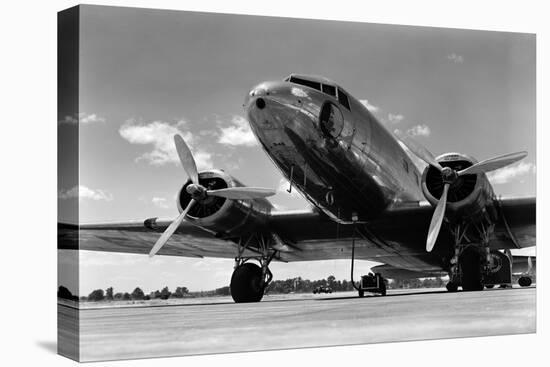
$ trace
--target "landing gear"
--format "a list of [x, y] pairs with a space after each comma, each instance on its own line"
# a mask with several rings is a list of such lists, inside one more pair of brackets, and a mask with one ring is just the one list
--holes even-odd
[[529, 277], [527, 276], [523, 276], [519, 278], [518, 283], [521, 287], [529, 287], [532, 283], [532, 279]]
[[494, 288], [494, 284], [486, 284], [485, 287], [489, 289], [490, 289]]
[[481, 257], [479, 253], [476, 248], [469, 247], [462, 251], [459, 262], [462, 272], [462, 289], [465, 291], [479, 291], [484, 289], [482, 273], [482, 268]]
[[264, 292], [264, 287], [261, 268], [257, 265], [252, 263], [244, 263], [236, 268], [232, 274], [230, 286], [231, 293], [233, 300], [237, 303], [254, 302], [258, 302], [262, 299]]
[[446, 286], [446, 289], [450, 292], [457, 292], [459, 284], [455, 282], [451, 281], [449, 281]]
[[[232, 298], [236, 303], [259, 302], [263, 297], [266, 288], [274, 277], [269, 269], [269, 265], [277, 252], [269, 249], [267, 240], [261, 235], [254, 236], [258, 241], [258, 250], [263, 255], [251, 257], [243, 257], [244, 252], [248, 247], [252, 239], [252, 236], [243, 244], [242, 238], [238, 245], [238, 253], [235, 259], [235, 267], [231, 278], [230, 289]], [[249, 260], [257, 260], [259, 265], [249, 262]]]
[[489, 247], [489, 242], [490, 236], [494, 231], [494, 225], [490, 219], [482, 217], [482, 221], [474, 222], [453, 223], [451, 229], [454, 236], [454, 255], [450, 261], [451, 264], [449, 273], [450, 279], [447, 289], [452, 292], [456, 291], [459, 285], [465, 291], [482, 291], [487, 283], [487, 288], [492, 288], [490, 285], [506, 283], [511, 282], [511, 262], [505, 255], [496, 251], [491, 251]]

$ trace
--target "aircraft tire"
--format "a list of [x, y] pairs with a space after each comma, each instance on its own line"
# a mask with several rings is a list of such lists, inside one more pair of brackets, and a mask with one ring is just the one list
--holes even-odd
[[230, 288], [232, 297], [236, 303], [258, 302], [263, 298], [264, 291], [261, 268], [257, 265], [252, 263], [245, 263], [235, 269], [231, 278]]
[[531, 285], [532, 283], [531, 277], [523, 276], [519, 278], [518, 283], [521, 287], [527, 287]]
[[481, 258], [478, 251], [471, 249], [472, 250], [466, 249], [461, 256], [462, 282], [462, 289], [465, 291], [480, 291], [484, 289], [482, 278], [481, 265]]
[[458, 284], [454, 282], [450, 281], [446, 284], [446, 289], [450, 292], [457, 292], [458, 288]]
[[486, 288], [490, 289], [494, 288], [494, 284], [489, 284], [485, 285]]
[[386, 285], [384, 281], [382, 280], [381, 292], [379, 293], [383, 296], [386, 296]]

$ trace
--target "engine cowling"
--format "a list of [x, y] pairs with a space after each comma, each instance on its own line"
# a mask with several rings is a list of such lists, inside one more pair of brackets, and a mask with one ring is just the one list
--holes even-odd
[[[216, 235], [222, 237], [239, 237], [241, 234], [262, 231], [260, 230], [265, 227], [268, 216], [273, 207], [271, 203], [265, 199], [243, 200], [232, 200], [220, 197], [209, 196], [205, 199], [195, 204], [187, 214], [186, 220], [196, 225], [211, 231]], [[221, 170], [208, 170], [199, 173], [199, 183], [206, 188], [212, 190], [233, 187], [240, 187], [244, 185], [234, 178]], [[186, 208], [192, 197], [187, 193], [186, 188], [192, 182], [189, 179], [182, 187], [179, 192], [177, 198], [177, 206], [180, 213]]]
[[[489, 215], [492, 220], [496, 219], [492, 204], [494, 195], [492, 188], [485, 174], [481, 173], [479, 174], [467, 174], [459, 177], [450, 185], [447, 200], [447, 214], [450, 216], [466, 218], [473, 220], [484, 218]], [[436, 206], [443, 192], [443, 188], [444, 184], [441, 172], [433, 166], [429, 166], [425, 168], [422, 177], [422, 187], [423, 193], [427, 200], [434, 206]], [[442, 167], [449, 167], [456, 171], [460, 171], [478, 162], [476, 160], [464, 154], [458, 153], [446, 153], [435, 158]]]

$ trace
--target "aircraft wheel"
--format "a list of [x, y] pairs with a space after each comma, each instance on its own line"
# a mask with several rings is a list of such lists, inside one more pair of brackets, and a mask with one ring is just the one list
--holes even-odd
[[485, 285], [486, 288], [490, 289], [494, 288], [494, 284], [489, 284]]
[[382, 281], [381, 292], [380, 292], [382, 296], [386, 296], [386, 285], [384, 281]]
[[518, 283], [521, 287], [527, 287], [531, 285], [532, 283], [531, 277], [523, 276], [519, 278]]
[[449, 281], [446, 285], [446, 289], [450, 292], [456, 292], [458, 289], [458, 284], [455, 282]]
[[254, 302], [258, 302], [262, 299], [264, 292], [262, 274], [262, 270], [258, 265], [251, 263], [245, 263], [235, 269], [232, 275], [230, 286], [231, 293], [233, 300], [237, 303]]
[[484, 286], [482, 281], [481, 262], [481, 257], [478, 251], [471, 249], [466, 249], [461, 256], [460, 260], [461, 264], [462, 274], [462, 289], [465, 291], [480, 291], [484, 289]]

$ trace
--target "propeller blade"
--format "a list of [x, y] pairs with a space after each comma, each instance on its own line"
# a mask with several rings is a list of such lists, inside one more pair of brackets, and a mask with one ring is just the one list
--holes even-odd
[[214, 190], [207, 190], [206, 193], [209, 196], [214, 196], [221, 197], [234, 200], [245, 200], [250, 199], [263, 198], [275, 195], [276, 191], [267, 188], [251, 187], [233, 187], [229, 188]]
[[426, 163], [437, 168], [440, 172], [443, 168], [436, 160], [432, 153], [426, 148], [407, 135], [401, 132], [394, 132], [398, 137], [409, 150], [418, 157]]
[[196, 200], [192, 199], [191, 200], [186, 208], [168, 227], [157, 241], [151, 250], [149, 254], [150, 257], [153, 257], [165, 244], [183, 221], [188, 212], [194, 204]]
[[193, 184], [198, 184], [198, 173], [195, 161], [193, 156], [189, 148], [182, 137], [177, 133], [174, 137], [174, 141], [178, 155], [180, 159], [182, 166], [191, 180]]
[[488, 159], [475, 164], [465, 169], [458, 172], [459, 176], [467, 174], [473, 174], [484, 173], [499, 169], [516, 162], [526, 157], [528, 152], [523, 151], [521, 152], [512, 153]]
[[431, 252], [434, 246], [438, 236], [445, 213], [448, 191], [450, 184], [446, 183], [444, 186], [442, 195], [439, 201], [433, 214], [429, 229], [428, 236], [426, 244], [426, 251]]

